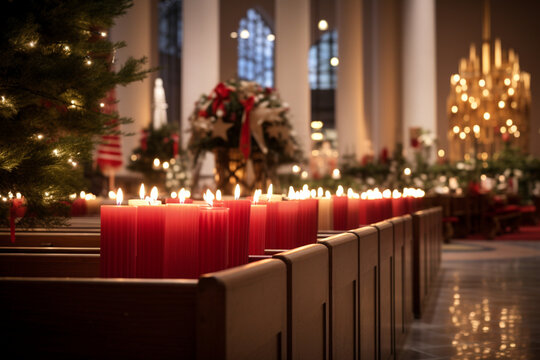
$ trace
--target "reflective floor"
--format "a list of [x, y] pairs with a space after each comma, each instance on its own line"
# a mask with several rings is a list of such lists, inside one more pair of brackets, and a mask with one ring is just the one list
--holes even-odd
[[452, 244], [443, 254], [443, 261], [438, 286], [434, 288], [423, 318], [414, 322], [400, 359], [540, 359], [540, 242], [465, 241]]

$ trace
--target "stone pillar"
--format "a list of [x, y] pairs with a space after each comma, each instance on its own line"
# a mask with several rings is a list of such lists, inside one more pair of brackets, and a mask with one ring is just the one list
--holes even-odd
[[[181, 123], [182, 135], [182, 143], [185, 149], [191, 133], [186, 132], [190, 127], [188, 118], [194, 108], [194, 104], [203, 93], [209, 93], [217, 84], [219, 80], [219, 0], [191, 0], [183, 2], [183, 35], [182, 62], [182, 118]], [[213, 164], [213, 158], [210, 154], [206, 159], [201, 170], [202, 175], [212, 175]]]
[[275, 85], [283, 100], [289, 104], [291, 120], [298, 141], [306, 157], [310, 156], [311, 148], [310, 129], [311, 113], [310, 90], [308, 78], [308, 58], [310, 43], [310, 0], [276, 0], [275, 23], [276, 42], [275, 53]]
[[[156, 1], [135, 0], [134, 5], [125, 15], [118, 18], [115, 25], [110, 31], [110, 37], [112, 41], [123, 41], [127, 42], [127, 47], [118, 50], [116, 55], [117, 63], [122, 64], [131, 56], [136, 58], [147, 57], [149, 61], [146, 67], [152, 67], [158, 65], [158, 57], [156, 44], [157, 38], [152, 37], [156, 32], [152, 29], [157, 26], [155, 22], [156, 10]], [[122, 126], [122, 132], [136, 134], [122, 137], [123, 167], [119, 170], [118, 175], [124, 175], [129, 174], [125, 168], [129, 162], [129, 158], [133, 151], [140, 143], [141, 130], [150, 123], [152, 114], [153, 78], [150, 76], [141, 82], [134, 82], [125, 87], [120, 85], [116, 89], [116, 94], [119, 101], [118, 110], [120, 116], [130, 117], [134, 122]]]
[[418, 127], [431, 131], [435, 137], [437, 133], [436, 120], [436, 53], [435, 0], [405, 0], [403, 4], [403, 45], [402, 54], [403, 58], [402, 79], [403, 105], [403, 137], [405, 151], [410, 150], [410, 141], [409, 130], [413, 127]]
[[349, 154], [354, 154], [359, 161], [363, 155], [371, 153], [372, 149], [366, 124], [364, 102], [363, 45], [363, 31], [362, 27], [363, 11], [363, 0], [337, 0], [337, 16], [339, 65], [337, 71], [336, 108], [336, 125], [338, 140], [338, 148], [340, 157]]
[[400, 35], [399, 6], [400, 0], [374, 0], [372, 4], [372, 42], [373, 48], [371, 54], [372, 76], [372, 114], [371, 131], [375, 155], [380, 154], [381, 149], [386, 148], [391, 155], [397, 142], [402, 142], [401, 115], [401, 86]]

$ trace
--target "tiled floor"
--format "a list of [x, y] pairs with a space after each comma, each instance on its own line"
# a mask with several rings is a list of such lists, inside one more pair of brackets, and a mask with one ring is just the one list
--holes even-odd
[[415, 359], [540, 359], [540, 242], [467, 241], [458, 243], [443, 253], [442, 267], [437, 288], [433, 289], [427, 309], [423, 318], [414, 322], [400, 359], [410, 360]]

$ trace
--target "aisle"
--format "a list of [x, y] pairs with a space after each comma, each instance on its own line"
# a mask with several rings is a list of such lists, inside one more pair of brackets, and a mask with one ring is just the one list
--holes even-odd
[[414, 322], [401, 359], [407, 360], [418, 359], [540, 359], [540, 242], [467, 241], [454, 243], [444, 251], [439, 286], [435, 288], [424, 316], [422, 320]]

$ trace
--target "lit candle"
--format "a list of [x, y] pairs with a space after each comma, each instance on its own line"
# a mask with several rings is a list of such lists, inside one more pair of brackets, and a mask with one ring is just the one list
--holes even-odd
[[382, 208], [381, 221], [386, 220], [392, 217], [392, 194], [391, 190], [387, 189], [385, 189], [382, 193], [382, 198], [383, 196], [382, 203]]
[[359, 207], [359, 220], [358, 218], [359, 225], [365, 225], [369, 224], [368, 219], [367, 210], [368, 212], [368, 201], [367, 194], [366, 192], [362, 192], [360, 196]]
[[221, 270], [227, 268], [228, 256], [228, 242], [229, 209], [222, 207], [213, 207], [214, 195], [209, 191], [202, 196], [209, 206], [200, 208], [199, 236], [199, 273], [202, 274]]
[[277, 231], [276, 236], [276, 249], [293, 249], [297, 236], [299, 228], [298, 227], [298, 217], [299, 203], [296, 197], [293, 189], [290, 189], [289, 194], [289, 200], [278, 202], [278, 209], [276, 223], [269, 226], [275, 226]]
[[401, 193], [397, 190], [393, 190], [392, 195], [392, 216], [396, 217], [397, 216], [401, 216], [406, 214], [405, 201], [405, 199], [403, 198]]
[[237, 184], [235, 188], [234, 200], [225, 200], [224, 203], [225, 207], [229, 208], [229, 231], [228, 266], [231, 267], [246, 264], [248, 263], [249, 235], [249, 231], [251, 203], [248, 199], [240, 199], [240, 186]]
[[161, 206], [161, 202], [157, 200], [158, 195], [158, 191], [156, 187], [151, 190], [151, 195], [146, 205], [137, 205], [137, 277], [146, 278], [161, 278], [163, 275], [163, 258], [164, 234], [165, 206]]
[[123, 196], [122, 190], [118, 189], [116, 196], [117, 205], [101, 205], [101, 229], [100, 252], [100, 271], [102, 277], [136, 277], [136, 251], [137, 229], [137, 207], [131, 206], [122, 206]]
[[170, 203], [166, 206], [165, 211], [164, 250], [164, 277], [169, 278], [197, 278], [199, 274], [199, 248], [200, 206], [191, 204], [185, 204], [184, 194], [182, 192], [178, 198], [179, 204]]
[[297, 227], [300, 229], [294, 243], [293, 247], [298, 247], [316, 242], [318, 226], [318, 200], [313, 198], [309, 198], [310, 194], [306, 185], [304, 189], [297, 197], [298, 199], [298, 222]]
[[334, 230], [347, 230], [347, 198], [344, 194], [344, 189], [340, 184], [333, 198], [333, 218]]
[[132, 199], [128, 200], [128, 205], [135, 205], [133, 206], [140, 205], [148, 205], [148, 200], [145, 199], [145, 194], [146, 196], [145, 189], [143, 182], [140, 187], [140, 189], [139, 193], [140, 199]]
[[278, 206], [281, 200], [281, 196], [279, 201], [273, 197], [273, 186], [274, 185], [270, 184], [266, 196], [267, 205], [266, 226], [265, 249], [278, 249], [277, 238], [277, 230]]
[[328, 190], [326, 196], [323, 196], [323, 188], [318, 188], [317, 192], [318, 206], [318, 230], [333, 230], [333, 200]]
[[249, 242], [249, 255], [264, 255], [265, 244], [266, 226], [266, 218], [267, 206], [264, 204], [259, 204], [260, 194], [261, 194], [260, 190], [256, 190], [253, 198], [253, 202], [251, 206], [250, 215]]
[[347, 192], [347, 197], [348, 201], [347, 206], [347, 230], [358, 228], [359, 225], [360, 199], [354, 192], [350, 187]]
[[179, 197], [177, 193], [173, 191], [172, 193], [171, 191], [170, 197], [166, 199], [166, 204], [176, 204], [180, 203], [180, 201]]

